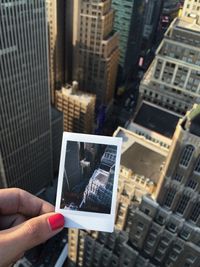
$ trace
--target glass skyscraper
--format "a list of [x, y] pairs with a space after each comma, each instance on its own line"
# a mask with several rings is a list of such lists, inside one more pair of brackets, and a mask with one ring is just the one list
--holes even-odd
[[156, 30], [161, 10], [162, 2], [161, 0], [112, 0], [112, 6], [115, 11], [114, 30], [118, 32], [120, 36], [119, 49], [120, 47], [120, 65], [122, 69], [125, 79], [131, 77], [138, 62], [140, 56], [144, 57], [147, 51], [152, 48], [152, 43]]
[[42, 189], [48, 183], [52, 177], [51, 127], [50, 118], [50, 96], [48, 78], [48, 60], [47, 37], [47, 28], [45, 0], [0, 0], [0, 31], [1, 35], [0, 40], [0, 187], [20, 187], [35, 193]]

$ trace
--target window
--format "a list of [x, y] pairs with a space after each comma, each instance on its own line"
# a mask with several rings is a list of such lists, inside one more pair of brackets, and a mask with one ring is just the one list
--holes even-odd
[[200, 156], [199, 156], [196, 163], [194, 170], [196, 172], [200, 173]]
[[163, 225], [165, 221], [166, 220], [162, 217], [164, 216], [158, 215], [156, 218], [156, 222], [160, 224], [161, 225]]
[[181, 181], [183, 177], [184, 176], [177, 173], [173, 176], [173, 180], [175, 180], [181, 182]]
[[194, 151], [194, 147], [191, 145], [187, 145], [184, 149], [182, 154], [181, 157], [180, 161], [180, 165], [187, 167], [189, 164], [191, 158]]
[[191, 198], [185, 195], [184, 194], [179, 202], [178, 206], [176, 211], [178, 212], [176, 213], [183, 214], [187, 206], [190, 199]]
[[164, 204], [165, 206], [170, 207], [171, 207], [171, 205], [174, 199], [176, 192], [176, 190], [174, 189], [170, 189], [167, 194]]
[[187, 182], [186, 186], [187, 186], [195, 190], [197, 186], [198, 183], [196, 183], [198, 182], [192, 179], [191, 179]]
[[191, 221], [196, 222], [200, 214], [200, 202], [199, 202], [195, 204], [192, 210], [191, 217], [190, 215], [190, 220], [193, 220]]
[[188, 240], [189, 236], [190, 238], [190, 233], [187, 229], [183, 229], [182, 231], [181, 229], [180, 236], [181, 237], [185, 240]]
[[174, 233], [175, 231], [176, 233], [177, 227], [174, 223], [169, 223], [167, 227], [168, 229], [169, 230]]

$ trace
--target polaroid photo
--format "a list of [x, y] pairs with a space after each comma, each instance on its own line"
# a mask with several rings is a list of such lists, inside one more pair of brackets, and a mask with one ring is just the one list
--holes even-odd
[[65, 227], [110, 232], [114, 231], [114, 226], [118, 181], [122, 139], [118, 137], [110, 137], [64, 132], [63, 137], [59, 172], [57, 192], [56, 205], [55, 211], [65, 215]]

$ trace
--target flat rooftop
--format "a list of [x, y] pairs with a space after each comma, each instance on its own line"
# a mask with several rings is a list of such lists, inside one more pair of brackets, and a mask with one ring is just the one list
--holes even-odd
[[134, 122], [150, 130], [160, 134], [168, 138], [172, 138], [179, 120], [181, 116], [177, 114], [166, 109], [160, 107], [154, 104], [149, 103], [145, 101], [143, 101], [138, 111], [134, 120]]
[[200, 26], [198, 23], [197, 25], [197, 20], [196, 18], [188, 17], [182, 17], [180, 18], [176, 18], [175, 22], [174, 23], [174, 27], [180, 28], [184, 30], [194, 31], [195, 32], [199, 32], [200, 34]]
[[127, 130], [122, 128], [118, 128], [116, 132], [115, 136], [123, 138], [122, 149], [121, 161], [121, 165], [125, 166], [127, 168], [132, 170], [134, 174], [137, 174], [146, 178], [148, 178], [156, 184], [157, 184], [161, 174], [161, 167], [165, 161], [167, 156], [166, 152], [156, 145], [148, 140], [146, 140], [140, 136]]

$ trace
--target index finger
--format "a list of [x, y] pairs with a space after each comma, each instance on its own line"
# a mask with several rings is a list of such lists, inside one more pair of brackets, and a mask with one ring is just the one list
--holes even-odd
[[55, 211], [54, 210], [54, 206], [43, 200], [21, 189], [15, 188], [12, 188], [8, 189], [0, 189], [0, 215], [8, 215], [18, 213], [22, 214], [26, 216], [32, 217]]

